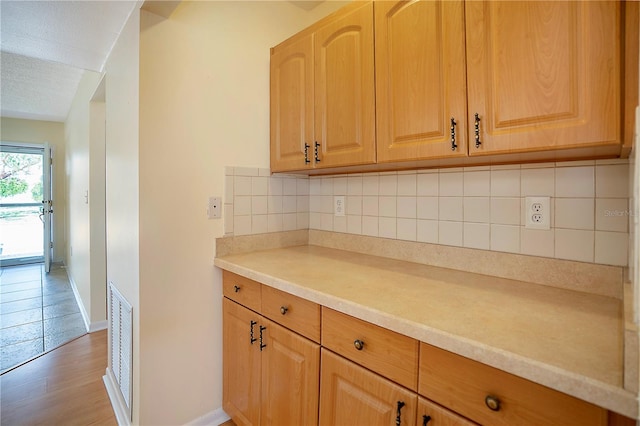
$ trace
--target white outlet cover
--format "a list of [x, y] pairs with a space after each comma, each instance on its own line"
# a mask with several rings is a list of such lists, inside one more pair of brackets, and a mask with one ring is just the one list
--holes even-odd
[[337, 216], [345, 216], [345, 196], [334, 196], [334, 215]]
[[[539, 197], [525, 197], [525, 228], [529, 229], [548, 230], [550, 229], [551, 216], [550, 205], [550, 197]], [[536, 219], [533, 218], [535, 214]]]

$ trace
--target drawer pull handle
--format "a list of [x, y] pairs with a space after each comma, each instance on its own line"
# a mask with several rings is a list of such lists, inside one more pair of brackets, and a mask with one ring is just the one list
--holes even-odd
[[354, 341], [354, 347], [358, 350], [360, 351], [361, 350], [364, 348], [364, 342], [361, 340], [358, 339]]
[[252, 344], [258, 339], [254, 337], [254, 327], [257, 323], [257, 322], [252, 320], [250, 323], [250, 344], [254, 345]]
[[281, 306], [280, 308], [280, 312], [283, 316], [284, 315], [288, 312], [288, 308], [285, 306]]
[[488, 408], [493, 411], [499, 411], [500, 409], [500, 400], [496, 397], [491, 395], [487, 395], [485, 399], [485, 403]]
[[432, 416], [424, 415], [423, 416], [423, 421], [422, 426], [427, 426], [427, 425], [432, 418], [430, 417]]
[[234, 289], [235, 293], [238, 293], [240, 291], [241, 287], [237, 285], [234, 285]]
[[259, 338], [260, 342], [260, 351], [261, 351], [268, 345], [264, 344], [263, 343], [263, 331], [266, 330], [267, 327], [265, 326], [260, 326], [260, 334]]
[[396, 426], [400, 426], [401, 424], [401, 409], [405, 406], [405, 402], [402, 401], [398, 401], [397, 404], [397, 410], [396, 423], [395, 421]]

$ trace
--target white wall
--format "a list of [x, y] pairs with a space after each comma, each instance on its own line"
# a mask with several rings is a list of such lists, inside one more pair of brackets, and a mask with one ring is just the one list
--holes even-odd
[[140, 144], [139, 148], [140, 216], [140, 385], [139, 422], [147, 424], [182, 424], [220, 407], [222, 400], [222, 374], [221, 277], [213, 268], [214, 239], [223, 235], [223, 221], [207, 219], [205, 210], [208, 196], [223, 195], [225, 165], [268, 167], [269, 161], [269, 64], [270, 48], [344, 3], [328, 2], [310, 12], [281, 1], [223, 2], [183, 2], [167, 20], [143, 11], [140, 44]]
[[44, 143], [48, 141], [53, 150], [53, 180], [54, 222], [53, 227], [54, 249], [52, 261], [57, 262], [65, 262], [65, 256], [66, 238], [65, 234], [66, 206], [65, 157], [65, 146], [64, 123], [56, 122], [18, 119], [2, 117], [0, 125], [0, 138], [3, 142]]
[[[92, 231], [92, 223], [97, 219], [90, 213], [95, 204], [103, 204], [104, 194], [94, 194], [91, 181], [101, 181], [104, 187], [104, 170], [98, 170], [92, 165], [96, 141], [94, 133], [97, 129], [91, 119], [90, 100], [100, 79], [100, 74], [88, 71], [84, 73], [65, 124], [66, 159], [65, 164], [67, 180], [67, 245], [66, 264], [70, 280], [80, 296], [84, 320], [90, 328], [97, 328], [106, 321], [104, 272], [100, 278], [94, 275], [104, 268], [104, 259], [97, 259], [93, 256], [95, 240], [101, 241], [104, 248], [104, 236]], [[95, 303], [96, 295], [102, 295], [101, 303]], [[104, 123], [102, 129], [104, 135]]]
[[106, 205], [107, 246], [107, 281], [112, 282], [133, 307], [133, 424], [139, 423], [140, 397], [141, 390], [140, 381], [141, 355], [140, 319], [144, 314], [140, 305], [139, 264], [139, 188], [138, 179], [139, 157], [138, 151], [139, 71], [139, 51], [140, 11], [136, 8], [132, 13], [114, 47], [105, 67], [106, 89]]

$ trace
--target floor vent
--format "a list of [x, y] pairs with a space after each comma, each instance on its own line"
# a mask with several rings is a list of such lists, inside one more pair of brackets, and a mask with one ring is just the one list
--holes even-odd
[[109, 283], [110, 344], [111, 342], [110, 362], [111, 370], [124, 400], [131, 416], [132, 366], [132, 307], [112, 283]]

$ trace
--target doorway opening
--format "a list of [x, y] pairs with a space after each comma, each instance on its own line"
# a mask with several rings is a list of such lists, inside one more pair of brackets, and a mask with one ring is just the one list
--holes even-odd
[[52, 250], [52, 226], [53, 206], [51, 198], [51, 154], [48, 144], [35, 145], [0, 142], [0, 262], [3, 267], [37, 263], [44, 263], [45, 271], [49, 272]]

